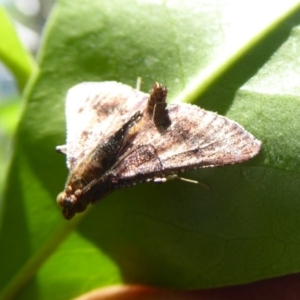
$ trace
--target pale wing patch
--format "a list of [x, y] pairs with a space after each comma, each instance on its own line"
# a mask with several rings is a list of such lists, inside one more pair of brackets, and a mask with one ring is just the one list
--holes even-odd
[[113, 134], [116, 129], [120, 127], [131, 117], [132, 113], [139, 110], [147, 105], [148, 94], [143, 93], [123, 84], [115, 82], [85, 82], [72, 87], [68, 92], [66, 102], [67, 138], [67, 147], [66, 151], [68, 168], [71, 169], [89, 153], [94, 148], [106, 138]]

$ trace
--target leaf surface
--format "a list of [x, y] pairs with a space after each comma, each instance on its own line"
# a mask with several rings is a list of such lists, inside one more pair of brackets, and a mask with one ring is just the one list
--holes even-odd
[[0, 6], [0, 35], [1, 39], [0, 46], [0, 60], [8, 67], [15, 77], [18, 84], [20, 90], [22, 91], [31, 74], [35, 68], [35, 64], [32, 58], [28, 52], [22, 44], [18, 36], [15, 28], [10, 18], [7, 14], [5, 10]]
[[[63, 1], [59, 2], [48, 24], [43, 47], [40, 54], [40, 71], [29, 88], [27, 105], [17, 132], [14, 154], [6, 187], [0, 230], [0, 262], [2, 269], [0, 280], [3, 298], [19, 293], [18, 298], [67, 299], [98, 287], [119, 283], [134, 283], [185, 289], [207, 288], [249, 282], [299, 271], [300, 267], [299, 229], [300, 225], [299, 150], [300, 146], [299, 59], [300, 42], [298, 22], [300, 14], [298, 1], [285, 1], [276, 6], [261, 2], [259, 7], [251, 1], [178, 1]], [[54, 147], [64, 143], [65, 136], [64, 97], [69, 87], [83, 81], [115, 80], [134, 86], [138, 75], [143, 78], [142, 90], [148, 91], [154, 81], [166, 84], [170, 91], [169, 100], [194, 102], [209, 110], [216, 111], [238, 122], [264, 143], [259, 156], [244, 164], [189, 172], [183, 176], [200, 181], [209, 186], [210, 190], [183, 182], [169, 182], [163, 185], [145, 184], [115, 192], [83, 214], [68, 222], [63, 219], [55, 200], [57, 195], [63, 188], [67, 173], [64, 157], [55, 153]]]

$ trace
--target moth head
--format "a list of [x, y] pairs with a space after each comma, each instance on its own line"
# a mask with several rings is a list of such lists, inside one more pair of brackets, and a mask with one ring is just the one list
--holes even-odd
[[57, 197], [57, 201], [58, 205], [62, 207], [62, 212], [64, 216], [67, 220], [70, 220], [76, 213], [84, 211], [86, 209], [87, 203], [83, 201], [80, 201], [79, 197], [81, 193], [81, 190], [76, 190], [73, 194], [71, 190], [67, 188], [66, 190], [60, 193]]

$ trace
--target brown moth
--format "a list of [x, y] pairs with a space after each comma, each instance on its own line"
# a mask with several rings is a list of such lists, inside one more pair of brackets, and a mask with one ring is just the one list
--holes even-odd
[[66, 219], [71, 219], [76, 213], [84, 211], [89, 203], [93, 204], [116, 189], [131, 186], [137, 183], [153, 181], [162, 182], [172, 175], [190, 169], [219, 166], [243, 162], [255, 156], [261, 148], [261, 142], [256, 139], [241, 126], [235, 122], [215, 113], [204, 110], [195, 105], [187, 104], [166, 104], [167, 88], [155, 82], [150, 95], [118, 82], [87, 82], [76, 85], [69, 90], [66, 101], [67, 135], [66, 145], [56, 147], [57, 151], [66, 154], [69, 174], [64, 191], [58, 195], [57, 202], [62, 208], [62, 213]]

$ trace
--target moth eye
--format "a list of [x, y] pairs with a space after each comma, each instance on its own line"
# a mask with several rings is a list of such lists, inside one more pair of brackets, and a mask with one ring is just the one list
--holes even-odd
[[64, 208], [62, 211], [63, 214], [66, 219], [68, 220], [72, 219], [76, 212], [74, 210], [70, 209]]
[[77, 199], [76, 198], [74, 195], [68, 195], [64, 192], [61, 192], [57, 197], [57, 202], [59, 205], [60, 206], [64, 208], [69, 208], [73, 207]]
[[[76, 213], [83, 212], [86, 208], [88, 204], [89, 203], [83, 202], [74, 202], [70, 196], [69, 198], [63, 197], [66, 195], [62, 195], [63, 196], [59, 199], [58, 200], [59, 205], [63, 207], [62, 214], [63, 212], [64, 217], [68, 220], [72, 219], [73, 217]], [[59, 198], [62, 194], [64, 193], [60, 193], [58, 197]], [[60, 204], [61, 202], [62, 204], [62, 205]]]
[[64, 202], [65, 194], [66, 193], [62, 192], [58, 194], [57, 198], [57, 202], [59, 206], [63, 207], [64, 206]]

